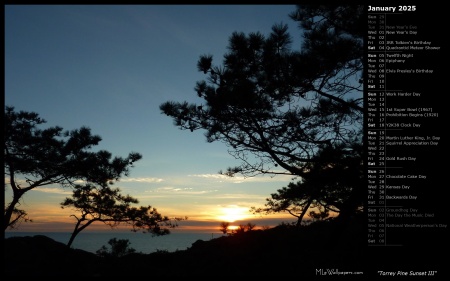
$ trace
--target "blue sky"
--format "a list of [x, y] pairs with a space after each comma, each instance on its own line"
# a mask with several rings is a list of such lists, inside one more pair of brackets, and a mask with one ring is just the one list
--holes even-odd
[[[226, 178], [218, 175], [218, 171], [240, 163], [228, 154], [226, 145], [222, 143], [207, 143], [202, 131], [182, 131], [173, 125], [172, 119], [160, 112], [159, 105], [168, 100], [201, 103], [194, 90], [195, 82], [206, 78], [195, 66], [200, 55], [211, 54], [216, 64], [221, 64], [231, 34], [235, 31], [247, 33], [258, 31], [265, 35], [269, 34], [273, 24], [286, 23], [294, 40], [293, 48], [300, 49], [300, 32], [296, 23], [287, 16], [296, 9], [294, 5], [5, 5], [5, 105], [14, 106], [17, 110], [34, 111], [47, 121], [46, 126], [60, 126], [68, 130], [86, 126], [103, 139], [95, 149], [105, 149], [118, 156], [126, 156], [130, 152], [139, 152], [144, 156], [132, 169], [130, 175], [116, 184], [123, 192], [139, 199], [139, 205], [151, 205], [167, 216], [188, 216], [189, 220], [179, 224], [184, 227], [209, 225], [218, 230], [219, 222], [234, 214], [245, 223], [252, 222], [260, 226], [294, 220], [289, 216], [277, 215], [281, 219], [263, 222], [246, 211], [252, 206], [263, 206], [266, 198], [291, 181], [288, 177]], [[21, 230], [63, 230], [65, 222], [72, 223], [69, 210], [61, 210], [59, 204], [70, 192], [56, 186], [36, 189], [26, 194], [22, 206], [36, 222], [21, 225]], [[5, 200], [9, 198], [6, 191]]]

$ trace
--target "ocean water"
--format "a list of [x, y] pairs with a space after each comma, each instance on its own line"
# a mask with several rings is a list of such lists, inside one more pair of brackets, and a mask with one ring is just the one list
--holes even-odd
[[[106, 232], [83, 232], [79, 233], [72, 244], [72, 248], [79, 249], [95, 253], [103, 246], [110, 249], [108, 242], [112, 238], [129, 240], [129, 247], [134, 249], [139, 253], [149, 254], [158, 251], [163, 251], [174, 252], [180, 250], [185, 250], [198, 240], [207, 241], [222, 236], [222, 234], [216, 233], [208, 233], [202, 232], [198, 233], [188, 232], [173, 232], [170, 234], [162, 236], [152, 236], [151, 234], [128, 232]], [[16, 236], [25, 236], [44, 235], [54, 240], [65, 244], [69, 241], [70, 233], [66, 232], [5, 232], [5, 238]]]

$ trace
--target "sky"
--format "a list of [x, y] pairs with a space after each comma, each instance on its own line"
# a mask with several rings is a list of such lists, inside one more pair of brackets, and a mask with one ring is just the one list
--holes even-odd
[[[291, 178], [286, 176], [245, 178], [238, 176], [231, 178], [219, 175], [219, 171], [241, 163], [228, 154], [228, 147], [223, 143], [208, 143], [202, 131], [183, 131], [174, 126], [171, 118], [161, 113], [159, 105], [167, 101], [202, 103], [194, 90], [196, 82], [207, 78], [196, 66], [200, 55], [212, 54], [214, 64], [220, 65], [227, 50], [228, 40], [234, 31], [249, 33], [258, 31], [267, 36], [274, 24], [286, 23], [294, 40], [293, 48], [300, 49], [300, 32], [297, 24], [287, 16], [296, 9], [294, 5], [153, 5], [5, 5], [5, 105], [20, 110], [35, 112], [48, 122], [42, 127], [59, 126], [68, 131], [85, 126], [91, 129], [92, 134], [101, 136], [102, 140], [94, 149], [106, 149], [115, 156], [125, 157], [131, 152], [138, 152], [143, 156], [130, 171], [130, 175], [113, 186], [139, 200], [139, 206], [150, 205], [169, 217], [189, 217], [186, 221], [179, 222], [178, 231], [219, 231], [220, 222], [230, 221], [232, 225], [252, 223], [259, 227], [274, 226], [282, 222], [291, 222], [296, 219], [286, 213], [267, 216], [255, 215], [249, 212], [250, 207], [264, 207], [265, 199], [290, 182]], [[60, 202], [71, 195], [71, 190], [55, 186], [39, 187], [26, 193], [19, 207], [28, 213], [33, 222], [21, 224], [16, 231], [66, 231], [74, 228], [73, 209], [60, 209]], [[90, 230], [103, 229], [101, 224], [89, 226]], [[5, 201], [9, 202], [11, 191], [5, 191]]]

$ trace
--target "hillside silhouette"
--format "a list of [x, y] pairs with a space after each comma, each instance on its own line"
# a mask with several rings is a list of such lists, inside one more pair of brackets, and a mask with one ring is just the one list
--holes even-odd
[[204, 241], [199, 239], [187, 249], [173, 252], [159, 251], [147, 254], [137, 252], [120, 257], [102, 257], [93, 253], [68, 247], [64, 244], [42, 235], [22, 237], [11, 237], [5, 240], [5, 273], [9, 277], [34, 276], [102, 277], [159, 276], [163, 277], [210, 276], [248, 277], [263, 276], [316, 276], [316, 269], [324, 268], [354, 271], [362, 271], [364, 250], [363, 225], [360, 217], [349, 226], [342, 230], [332, 222], [318, 222], [307, 226], [297, 227], [285, 224], [267, 230], [254, 230]]
[[[420, 276], [421, 280], [437, 280], [446, 274], [444, 267], [445, 259], [435, 253], [435, 247], [428, 248], [413, 247], [382, 249], [373, 250], [366, 245], [365, 215], [361, 213], [345, 226], [335, 220], [321, 221], [299, 227], [286, 224], [281, 224], [273, 228], [262, 230], [254, 230], [216, 238], [207, 241], [197, 240], [187, 249], [173, 252], [159, 251], [148, 254], [141, 253], [138, 249], [133, 253], [118, 257], [101, 256], [87, 251], [71, 248], [64, 244], [42, 235], [22, 237], [11, 237], [4, 240], [5, 269], [4, 277], [42, 277], [47, 276], [74, 277], [197, 277], [210, 279], [221, 278], [294, 277], [300, 280], [322, 279], [359, 280], [374, 280], [387, 278], [380, 275], [380, 271], [427, 273], [432, 270], [437, 272], [432, 276]], [[400, 280], [410, 280], [405, 275]], [[408, 276], [416, 280], [417, 276]], [[398, 280], [396, 276], [389, 279]]]

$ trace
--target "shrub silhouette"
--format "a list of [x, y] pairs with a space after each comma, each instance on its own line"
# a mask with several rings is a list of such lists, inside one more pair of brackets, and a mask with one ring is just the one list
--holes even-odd
[[111, 257], [115, 258], [124, 256], [136, 252], [135, 248], [130, 248], [130, 243], [128, 239], [121, 239], [113, 238], [108, 241], [108, 243], [111, 247], [111, 249], [108, 249], [104, 244], [98, 251], [97, 249], [96, 254], [102, 257]]

